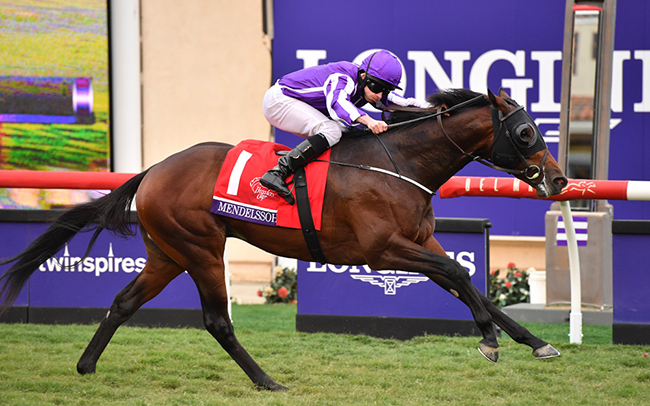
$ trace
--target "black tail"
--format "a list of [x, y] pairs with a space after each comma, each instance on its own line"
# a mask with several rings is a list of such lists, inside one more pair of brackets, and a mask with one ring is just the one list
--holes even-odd
[[128, 223], [131, 205], [137, 190], [148, 170], [137, 175], [109, 194], [91, 202], [81, 204], [63, 212], [48, 229], [19, 254], [0, 263], [2, 265], [17, 261], [0, 279], [2, 286], [0, 293], [0, 315], [6, 312], [16, 300], [25, 283], [38, 267], [59, 251], [78, 233], [83, 229], [90, 230], [95, 230], [84, 257], [88, 254], [100, 233], [105, 229], [122, 236], [133, 236], [134, 234]]

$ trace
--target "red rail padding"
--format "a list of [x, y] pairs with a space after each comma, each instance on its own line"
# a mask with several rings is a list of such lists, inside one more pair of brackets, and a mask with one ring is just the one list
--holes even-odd
[[[0, 170], [0, 188], [73, 189], [104, 190], [114, 190], [137, 174], [131, 173], [39, 171], [17, 170]], [[569, 183], [559, 195], [544, 199], [559, 201], [583, 199], [623, 200], [650, 200], [650, 181], [622, 181], [569, 179]], [[517, 198], [530, 198], [539, 199], [533, 189], [523, 182], [515, 178], [479, 177], [453, 177], [438, 190], [440, 198], [451, 198], [463, 196], [504, 197]]]
[[[518, 179], [514, 178], [480, 177], [453, 177], [438, 190], [440, 198], [452, 198], [462, 196], [506, 197], [515, 198], [530, 198], [539, 199], [534, 189]], [[621, 200], [647, 200], [642, 197], [648, 193], [639, 193], [640, 186], [648, 190], [649, 182], [569, 179], [569, 183], [559, 195], [544, 199], [559, 201], [586, 199]]]
[[63, 189], [114, 190], [137, 174], [129, 173], [97, 172], [72, 172], [50, 171], [8, 170], [0, 170], [0, 187], [11, 188]]

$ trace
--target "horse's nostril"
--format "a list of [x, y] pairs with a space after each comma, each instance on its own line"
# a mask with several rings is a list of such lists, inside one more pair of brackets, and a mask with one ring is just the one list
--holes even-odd
[[560, 189], [565, 187], [568, 183], [568, 179], [566, 177], [562, 176], [558, 177], [556, 177], [553, 181], [554, 184], [560, 188]]

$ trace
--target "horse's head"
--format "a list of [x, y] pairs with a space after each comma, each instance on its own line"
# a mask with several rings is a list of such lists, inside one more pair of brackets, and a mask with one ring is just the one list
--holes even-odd
[[504, 90], [500, 88], [498, 97], [488, 90], [488, 97], [492, 105], [492, 116], [494, 135], [491, 156], [492, 163], [519, 178], [534, 188], [539, 197], [547, 197], [559, 194], [568, 181], [554, 158], [549, 153], [545, 142], [537, 126], [527, 112], [513, 100]]

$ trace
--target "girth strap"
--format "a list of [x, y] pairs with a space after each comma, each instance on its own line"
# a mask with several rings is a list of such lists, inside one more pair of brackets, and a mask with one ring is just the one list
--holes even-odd
[[293, 181], [295, 186], [296, 202], [303, 235], [309, 251], [313, 259], [321, 264], [325, 264], [326, 260], [319, 241], [314, 224], [309, 199], [307, 186], [306, 175], [304, 167], [300, 167], [295, 172]]

